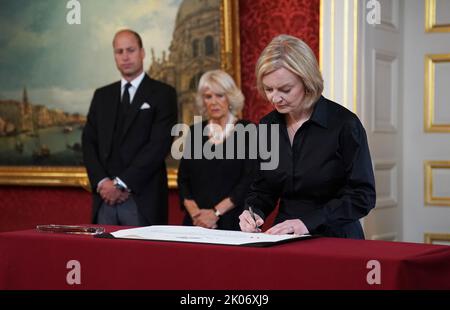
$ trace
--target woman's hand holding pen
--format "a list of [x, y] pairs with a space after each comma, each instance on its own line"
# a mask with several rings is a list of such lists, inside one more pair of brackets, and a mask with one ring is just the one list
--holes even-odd
[[253, 212], [252, 213], [248, 210], [245, 210], [239, 217], [240, 221], [239, 224], [242, 232], [261, 232], [260, 226], [264, 225], [264, 220], [257, 214]]

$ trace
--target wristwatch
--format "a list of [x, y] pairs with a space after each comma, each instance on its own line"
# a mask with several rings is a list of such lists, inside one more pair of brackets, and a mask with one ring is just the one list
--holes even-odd
[[116, 177], [114, 180], [113, 178], [113, 183], [114, 187], [122, 191], [128, 190], [121, 184], [120, 184], [118, 180], [117, 179]]
[[214, 212], [215, 210], [214, 214], [218, 217], [220, 217], [222, 215], [218, 209], [214, 208]]

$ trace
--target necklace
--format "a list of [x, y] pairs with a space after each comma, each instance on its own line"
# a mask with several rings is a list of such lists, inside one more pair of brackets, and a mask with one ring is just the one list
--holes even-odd
[[288, 126], [288, 130], [290, 135], [295, 136], [296, 130], [295, 131], [294, 126], [290, 125], [292, 126]]
[[301, 118], [298, 120], [293, 120], [289, 125], [289, 121], [287, 121], [287, 127], [289, 135], [295, 136], [296, 132], [309, 118], [309, 116], [305, 118]]
[[287, 127], [288, 131], [288, 134], [291, 145], [293, 145], [293, 143], [296, 131], [293, 127], [292, 125]]

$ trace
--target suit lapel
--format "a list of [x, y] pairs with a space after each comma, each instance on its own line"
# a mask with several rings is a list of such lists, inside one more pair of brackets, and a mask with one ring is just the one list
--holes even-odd
[[152, 84], [150, 79], [146, 73], [144, 77], [139, 86], [133, 99], [130, 107], [126, 116], [125, 122], [120, 141], [124, 139], [130, 127], [137, 115], [140, 109], [141, 105], [145, 102], [148, 95], [152, 90]]

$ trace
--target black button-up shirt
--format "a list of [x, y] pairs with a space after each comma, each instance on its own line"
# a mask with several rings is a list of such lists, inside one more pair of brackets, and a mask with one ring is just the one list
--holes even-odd
[[264, 117], [259, 124], [279, 124], [279, 164], [275, 170], [260, 170], [245, 203], [254, 207], [263, 218], [273, 211], [279, 198], [280, 204], [275, 224], [288, 219], [301, 219], [310, 232], [332, 236], [355, 238], [363, 238], [362, 231], [355, 233], [355, 227], [360, 230], [358, 219], [366, 215], [375, 205], [375, 185], [371, 160], [365, 130], [356, 115], [340, 105], [322, 97], [315, 104], [311, 117], [296, 132], [292, 146], [289, 139], [284, 115], [274, 111]]

